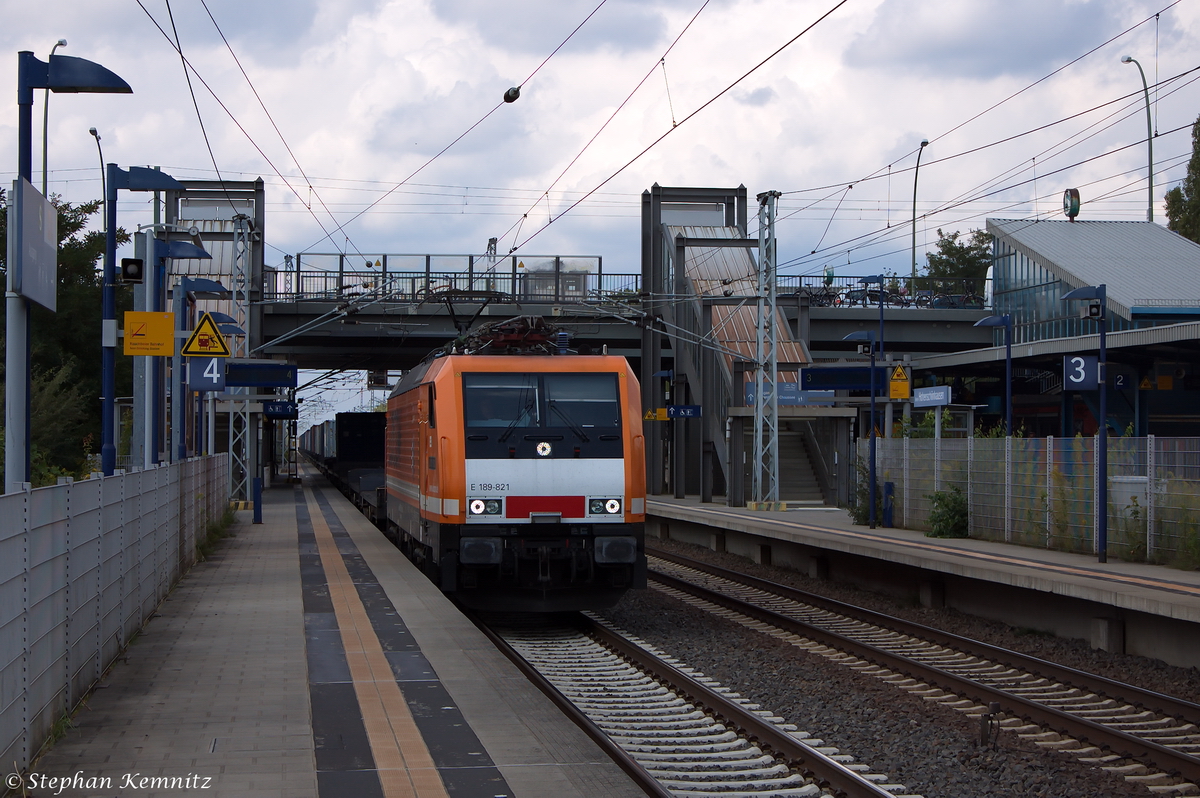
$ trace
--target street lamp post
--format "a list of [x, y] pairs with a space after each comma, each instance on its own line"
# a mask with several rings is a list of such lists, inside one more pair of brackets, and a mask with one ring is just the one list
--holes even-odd
[[915, 281], [917, 274], [916, 241], [916, 219], [917, 183], [919, 172], [920, 159], [924, 149], [929, 143], [928, 139], [923, 139], [920, 144], [917, 157], [916, 165], [914, 169], [914, 182], [912, 212], [912, 251], [911, 255], [912, 267], [911, 277], [914, 282], [912, 290], [915, 290]]
[[873, 530], [876, 526], [876, 445], [875, 423], [876, 409], [875, 364], [875, 339], [873, 331], [856, 331], [848, 334], [842, 339], [848, 341], [867, 341], [870, 353], [870, 418], [869, 451], [869, 526]]
[[1145, 100], [1147, 124], [1148, 168], [1148, 201], [1147, 220], [1153, 222], [1154, 193], [1153, 188], [1153, 149], [1152, 142], [1153, 138], [1148, 87], [1143, 69], [1139, 62], [1127, 55], [1121, 58], [1121, 63], [1132, 63], [1136, 65], [1139, 71], [1143, 85]]
[[1107, 466], [1107, 421], [1106, 338], [1107, 315], [1106, 304], [1106, 283], [1095, 286], [1087, 286], [1075, 289], [1061, 296], [1064, 301], [1075, 300], [1098, 300], [1100, 309], [1099, 330], [1098, 385], [1100, 395], [1099, 399], [1098, 464], [1098, 493], [1099, 515], [1097, 521], [1097, 539], [1098, 561], [1104, 564], [1107, 560], [1108, 483]]
[[[47, 154], [48, 146], [48, 101], [50, 89], [44, 88], [43, 112], [42, 161], [42, 174], [41, 189], [43, 196], [47, 196], [48, 174], [47, 164], [48, 162]], [[67, 45], [67, 39], [59, 39], [52, 48], [49, 57], [53, 57], [56, 50]]]
[[1012, 318], [1010, 314], [988, 316], [974, 323], [974, 327], [1004, 327], [1006, 352], [1005, 363], [1005, 405], [1006, 409], [1005, 424], [1005, 430], [1006, 436], [1012, 436], [1013, 432], [1012, 419]]
[[[18, 485], [29, 482], [30, 473], [29, 462], [29, 299], [17, 292], [13, 277], [23, 268], [24, 253], [16, 250], [9, 262], [6, 301], [5, 468], [5, 492], [15, 491]], [[76, 57], [51, 55], [47, 62], [41, 62], [31, 51], [20, 51], [18, 55], [18, 178], [32, 182], [32, 110], [34, 90], [40, 88], [60, 93], [131, 93], [132, 89], [116, 74], [95, 63]]]

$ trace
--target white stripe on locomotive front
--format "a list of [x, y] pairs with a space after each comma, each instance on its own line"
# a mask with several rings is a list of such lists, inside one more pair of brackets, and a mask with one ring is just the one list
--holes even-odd
[[[477, 498], [504, 498], [508, 496], [583, 496], [589, 498], [617, 498], [625, 500], [625, 461], [619, 458], [577, 459], [503, 459], [469, 459], [465, 461], [466, 474], [467, 501]], [[611, 517], [602, 518], [592, 517], [590, 521], [621, 522], [625, 519], [623, 512]], [[495, 517], [469, 517], [468, 522], [495, 522]], [[505, 519], [506, 522], [522, 522], [528, 519]]]

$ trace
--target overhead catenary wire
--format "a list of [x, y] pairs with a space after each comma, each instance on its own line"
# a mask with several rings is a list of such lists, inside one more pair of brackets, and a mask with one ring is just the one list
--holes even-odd
[[[258, 103], [305, 182], [309, 191], [316, 196], [317, 200], [336, 224], [336, 219], [319, 192], [315, 191], [312, 184], [295, 154], [270, 112], [254, 84], [208, 6], [206, 0], [201, 0], [201, 4], [225, 46], [238, 68]], [[329, 234], [321, 220], [313, 213], [313, 219], [328, 237]], [[293, 189], [293, 193], [298, 194], [283, 175], [279, 174], [280, 178]], [[362, 254], [358, 247], [351, 244], [358, 255]], [[311, 202], [307, 205], [311, 211]]]
[[[165, 38], [170, 46], [178, 52], [185, 66], [185, 75], [194, 74], [196, 77], [234, 124], [264, 160], [270, 168], [299, 198], [299, 194], [295, 190], [283, 177], [281, 172], [254, 139], [237, 118], [235, 114], [230, 110], [204, 78], [186, 58], [177, 44], [140, 0], [135, 0], [150, 20]], [[224, 181], [221, 172], [217, 168], [214, 159], [214, 170], [220, 180]], [[187, 81], [191, 87], [190, 75]], [[193, 93], [193, 103], [195, 98]], [[207, 134], [205, 138], [207, 144]]]
[[[508, 101], [501, 100], [468, 128], [385, 193], [378, 199], [340, 225], [334, 232], [339, 232], [347, 225], [358, 219], [387, 197], [406, 184], [479, 126]], [[602, 0], [571, 32], [517, 87], [523, 87], [558, 53], [608, 0]], [[307, 248], [310, 249], [320, 243], [319, 241]]]
[[[566, 165], [546, 190], [547, 195], [561, 180], [630, 101], [637, 92], [653, 74], [658, 65], [656, 62], [645, 74], [632, 89], [626, 97], [600, 126], [592, 136]], [[700, 7], [684, 26], [662, 54], [659, 60], [663, 65], [665, 81], [665, 58], [675, 47], [707, 6], [710, 0], [704, 0]], [[510, 255], [516, 248], [515, 243], [519, 236], [519, 231], [532, 208], [524, 212], [521, 218], [497, 238], [501, 240], [516, 228], [513, 248], [508, 251]], [[672, 107], [672, 127], [676, 126]]]
[[[849, 0], [840, 0], [836, 4], [826, 11], [813, 22], [723, 89], [658, 137], [628, 161], [594, 187], [591, 191], [596, 191], [609, 183], [671, 134], [711, 105], [814, 28], [844, 5]], [[515, 251], [526, 244], [550, 226], [555, 221], [570, 212], [593, 192], [589, 191], [587, 195], [569, 206], [556, 217], [522, 241], [514, 245], [510, 253]]]
[[[891, 235], [893, 239], [899, 236], [893, 230], [880, 228], [809, 254], [800, 256], [779, 264], [779, 269], [825, 258], [832, 253], [845, 251], [849, 243], [853, 249], [864, 245], [855, 243], [874, 236]], [[1144, 145], [1144, 141], [1138, 141], [1121, 147], [1068, 165], [1048, 173], [1043, 173], [1042, 178], [1063, 172], [1076, 167], [1108, 157], [1132, 148]], [[998, 194], [1031, 183], [1032, 179], [1026, 179], [976, 196], [971, 199], [953, 202], [939, 208], [937, 212], [944, 212], [980, 199]], [[1189, 129], [1193, 125], [1187, 124], [1162, 133], [1163, 136]], [[1010, 207], [1028, 204], [1028, 198], [1014, 203]], [[1111, 175], [1094, 182], [1101, 182], [1112, 179]]]
[[[173, 16], [170, 0], [164, 0], [174, 39], [174, 46], [180, 57], [185, 78], [203, 139], [214, 169], [218, 176], [218, 180], [223, 181], [208, 135], [191, 80], [188, 63], [183, 53], [178, 33]], [[231, 209], [236, 216], [239, 212], [226, 190], [225, 195]]]

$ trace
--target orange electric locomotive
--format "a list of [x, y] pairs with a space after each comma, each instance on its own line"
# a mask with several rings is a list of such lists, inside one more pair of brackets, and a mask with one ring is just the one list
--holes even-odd
[[623, 356], [570, 354], [555, 330], [537, 318], [520, 318], [492, 325], [414, 368], [399, 381], [388, 400], [386, 467], [388, 532], [442, 589], [469, 607], [527, 612], [611, 607], [628, 588], [645, 586], [644, 522], [645, 502], [644, 450], [637, 379]]

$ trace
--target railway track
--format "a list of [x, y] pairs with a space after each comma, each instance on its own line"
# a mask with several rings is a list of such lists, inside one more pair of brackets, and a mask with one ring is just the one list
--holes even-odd
[[792, 726], [641, 642], [625, 636], [588, 615], [580, 615], [567, 624], [542, 624], [501, 619], [476, 620], [493, 641], [653, 796], [790, 796], [856, 798], [909, 798], [903, 785], [887, 783], [888, 779]]
[[1055, 748], [1143, 784], [1159, 794], [1200, 795], [1200, 706], [1195, 704], [784, 586], [657, 550], [650, 556], [651, 580], [681, 599], [832, 658], [929, 699], [999, 724], [1045, 747]]

